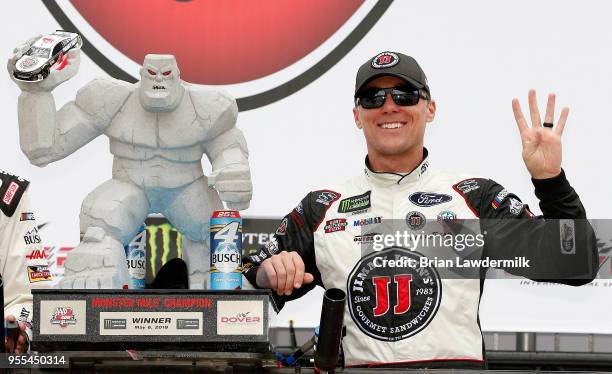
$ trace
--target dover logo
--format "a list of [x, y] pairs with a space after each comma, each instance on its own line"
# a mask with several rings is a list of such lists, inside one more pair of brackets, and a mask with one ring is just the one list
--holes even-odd
[[[175, 55], [184, 81], [206, 85], [226, 85], [225, 89], [237, 99], [240, 110], [249, 110], [275, 102], [305, 87], [331, 68], [347, 54], [373, 26], [391, 4], [391, 0], [371, 2], [348, 0], [300, 0], [284, 1], [270, 0], [248, 1], [188, 1], [111, 0], [101, 1], [71, 0], [66, 2], [44, 1], [45, 5], [63, 29], [81, 34], [84, 42], [83, 51], [110, 76], [135, 83], [138, 67], [147, 53], [166, 53]], [[128, 24], [130, 32], [124, 32]]]
[[51, 318], [51, 324], [55, 325], [59, 325], [61, 327], [65, 327], [68, 325], [73, 325], [77, 323], [76, 315], [75, 315], [72, 307], [58, 307], [54, 309]]
[[264, 316], [263, 302], [260, 300], [219, 300], [217, 303], [217, 335], [262, 335], [264, 326], [265, 314]]

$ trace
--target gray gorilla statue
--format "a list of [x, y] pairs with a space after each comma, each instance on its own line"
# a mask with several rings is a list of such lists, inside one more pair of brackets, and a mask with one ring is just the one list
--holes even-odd
[[[140, 71], [141, 81], [133, 84], [109, 78], [96, 79], [79, 89], [74, 99], [57, 111], [51, 90], [77, 73], [80, 61], [80, 50], [69, 51], [67, 66], [53, 66], [48, 77], [39, 82], [24, 82], [13, 79], [22, 91], [18, 101], [18, 114], [21, 148], [32, 164], [41, 167], [68, 156], [101, 134], [108, 136], [113, 157], [112, 178], [93, 190], [83, 201], [80, 214], [80, 230], [84, 235], [80, 244], [71, 252], [65, 263], [65, 275], [59, 286], [63, 288], [121, 288], [129, 282], [124, 245], [133, 238], [149, 213], [162, 213], [183, 236], [183, 257], [188, 265], [190, 288], [207, 288], [210, 248], [208, 230], [212, 211], [223, 209], [222, 199], [229, 209], [242, 210], [248, 208], [252, 194], [252, 188], [247, 147], [243, 134], [235, 125], [238, 110], [235, 100], [222, 92], [205, 90], [180, 80], [180, 73], [174, 55], [147, 55]], [[14, 50], [8, 62], [9, 73], [12, 79], [16, 62], [36, 39], [31, 39]], [[207, 155], [212, 166], [212, 174], [205, 177], [201, 162], [203, 154]]]

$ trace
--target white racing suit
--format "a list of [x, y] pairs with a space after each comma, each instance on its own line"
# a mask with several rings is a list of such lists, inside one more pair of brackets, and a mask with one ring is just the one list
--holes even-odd
[[[587, 283], [595, 277], [598, 263], [594, 236], [579, 198], [562, 173], [555, 178], [533, 181], [544, 217], [557, 220], [535, 217], [517, 197], [492, 180], [441, 172], [432, 169], [424, 149], [424, 161], [408, 175], [371, 172], [367, 159], [365, 173], [345, 183], [309, 193], [292, 212], [283, 219], [273, 241], [256, 254], [244, 257], [244, 275], [254, 286], [257, 268], [263, 260], [283, 250], [298, 252], [304, 260], [306, 271], [314, 275], [315, 281], [295, 290], [291, 296], [274, 297], [277, 307], [282, 308], [284, 301], [298, 298], [317, 285], [327, 288], [338, 288], [348, 293], [344, 320], [348, 332], [342, 342], [346, 366], [404, 365], [408, 366], [486, 368], [483, 339], [478, 318], [478, 309], [487, 265], [465, 269], [438, 266], [438, 263], [419, 265], [422, 257], [452, 259], [453, 265], [457, 261], [491, 259], [515, 260], [493, 266], [528, 278], [578, 285]], [[463, 232], [464, 248], [457, 247], [448, 257], [449, 251], [440, 245], [416, 245], [412, 242], [382, 242], [387, 222], [391, 225], [403, 224], [409, 234], [440, 234], [457, 239], [456, 233]], [[471, 223], [477, 224], [473, 231], [461, 231]], [[559, 240], [561, 231], [565, 233], [565, 242]], [[465, 232], [473, 236], [468, 242]]]
[[0, 172], [0, 274], [3, 280], [4, 310], [5, 316], [12, 315], [26, 324], [27, 337], [31, 338], [31, 332], [33, 312], [31, 288], [50, 288], [52, 278], [49, 270], [47, 257], [42, 245], [38, 227], [35, 220], [34, 212], [30, 203], [27, 190], [29, 182], [14, 176]]

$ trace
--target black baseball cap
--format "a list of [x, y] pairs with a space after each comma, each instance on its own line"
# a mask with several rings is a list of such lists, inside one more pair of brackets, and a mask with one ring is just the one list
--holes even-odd
[[405, 81], [416, 88], [425, 90], [429, 95], [430, 93], [425, 74], [417, 62], [413, 57], [397, 52], [384, 51], [378, 54], [364, 63], [359, 69], [356, 76], [355, 97], [357, 97], [359, 92], [367, 83], [379, 77], [388, 75], [397, 77]]

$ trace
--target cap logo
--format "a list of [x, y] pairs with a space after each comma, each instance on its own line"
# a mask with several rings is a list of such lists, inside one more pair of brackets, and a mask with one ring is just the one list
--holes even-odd
[[390, 52], [382, 52], [373, 58], [371, 63], [372, 67], [378, 69], [382, 68], [386, 68], [394, 66], [399, 63], [399, 58], [397, 54]]

